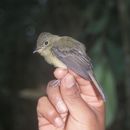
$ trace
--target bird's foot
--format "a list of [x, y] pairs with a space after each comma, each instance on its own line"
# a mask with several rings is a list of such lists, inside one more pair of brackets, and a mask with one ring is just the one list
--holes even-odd
[[49, 86], [52, 87], [56, 87], [60, 85], [60, 80], [53, 80], [49, 82]]

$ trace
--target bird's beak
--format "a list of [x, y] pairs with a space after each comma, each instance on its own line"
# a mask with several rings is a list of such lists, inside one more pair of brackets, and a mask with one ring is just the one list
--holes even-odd
[[39, 53], [40, 52], [42, 48], [36, 48], [33, 52], [33, 54], [37, 52]]
[[39, 52], [40, 48], [36, 48], [33, 52], [33, 54], [37, 52]]
[[33, 51], [33, 54], [39, 51], [37, 49]]

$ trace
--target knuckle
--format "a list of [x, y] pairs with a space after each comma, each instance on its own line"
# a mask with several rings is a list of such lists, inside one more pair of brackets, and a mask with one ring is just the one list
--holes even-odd
[[53, 109], [52, 109], [48, 111], [47, 114], [49, 117], [54, 117], [56, 113], [57, 112]]
[[37, 108], [38, 113], [41, 109], [45, 101], [46, 99], [47, 101], [47, 97], [41, 97], [38, 99]]
[[76, 91], [72, 90], [72, 91], [67, 93], [66, 95], [70, 100], [73, 99], [81, 97], [80, 96], [80, 95], [79, 91]]
[[44, 104], [42, 103], [48, 98], [46, 97], [40, 97], [38, 100], [38, 105]]
[[71, 101], [71, 100], [74, 101], [72, 100], [76, 100], [80, 98], [81, 98], [80, 93], [81, 92], [77, 89], [71, 89], [70, 91], [66, 91], [66, 93], [64, 95], [65, 98]]

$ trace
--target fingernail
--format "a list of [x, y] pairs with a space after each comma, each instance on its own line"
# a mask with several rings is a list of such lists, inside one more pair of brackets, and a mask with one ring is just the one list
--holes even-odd
[[75, 80], [73, 76], [69, 74], [67, 75], [66, 75], [64, 79], [64, 83], [67, 88], [70, 88], [74, 86], [75, 84]]
[[58, 127], [63, 127], [64, 125], [64, 124], [61, 118], [60, 117], [56, 117], [54, 121], [54, 122], [57, 128]]
[[67, 108], [63, 101], [61, 100], [63, 99], [59, 99], [58, 103], [57, 101], [57, 107], [56, 105], [58, 112], [63, 113], [67, 112]]

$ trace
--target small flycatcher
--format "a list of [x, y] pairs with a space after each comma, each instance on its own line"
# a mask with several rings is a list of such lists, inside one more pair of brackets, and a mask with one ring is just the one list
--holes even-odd
[[105, 100], [105, 96], [100, 86], [95, 78], [92, 68], [91, 60], [90, 59], [87, 55], [85, 46], [80, 42], [76, 40], [71, 37], [66, 36], [62, 36], [54, 35], [50, 33], [45, 32], [40, 34], [37, 40], [37, 46], [35, 51], [34, 52], [34, 53], [37, 52], [42, 56], [43, 56], [46, 61], [50, 64], [55, 65], [53, 66], [63, 68], [67, 69], [67, 68], [73, 71], [85, 79], [91, 81], [94, 85], [104, 100]]

